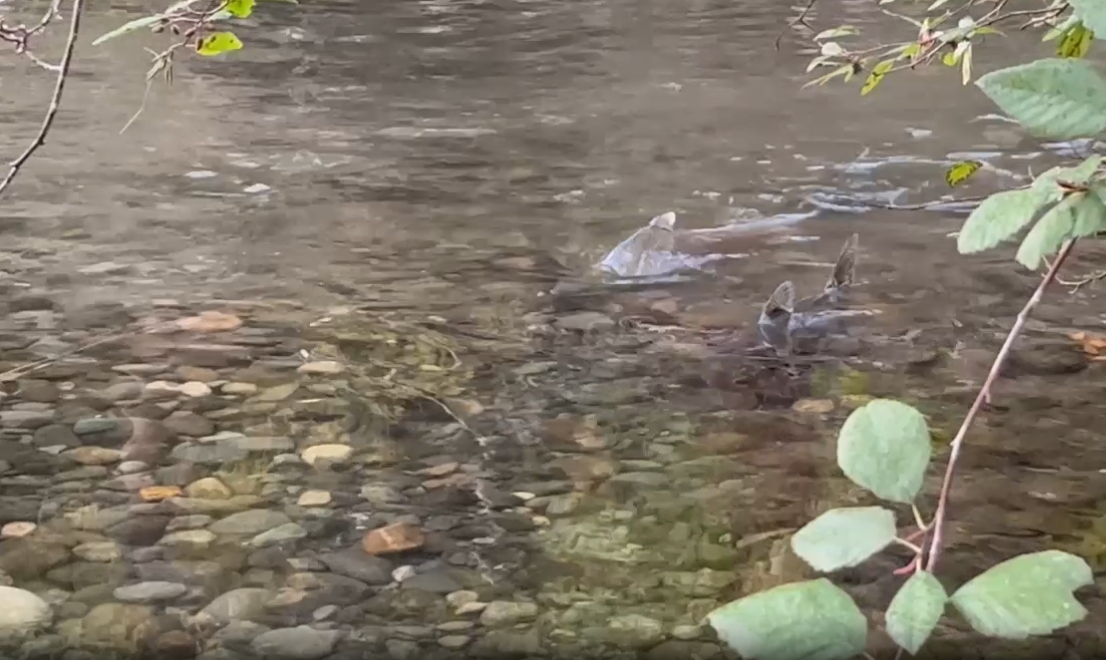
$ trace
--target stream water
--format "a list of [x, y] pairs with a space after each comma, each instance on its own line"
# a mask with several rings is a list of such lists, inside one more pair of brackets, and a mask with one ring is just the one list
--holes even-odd
[[[948, 446], [1008, 328], [1039, 277], [1013, 264], [1011, 249], [960, 257], [952, 237], [966, 215], [954, 207], [889, 211], [950, 196], [942, 174], [952, 161], [974, 157], [991, 164], [955, 195], [984, 195], [1058, 162], [1081, 145], [1038, 143], [995, 115], [987, 99], [943, 66], [890, 77], [868, 98], [855, 85], [802, 88], [806, 59], [796, 33], [777, 34], [795, 10], [771, 1], [426, 1], [263, 3], [240, 33], [247, 48], [217, 61], [182, 57], [173, 87], [155, 83], [136, 122], [119, 134], [142, 103], [148, 53], [162, 37], [137, 34], [93, 48], [91, 39], [138, 15], [139, 6], [98, 7], [87, 17], [67, 98], [50, 137], [3, 200], [0, 238], [0, 584], [11, 584], [0, 639], [31, 657], [314, 658], [586, 657], [713, 658], [727, 655], [700, 618], [722, 602], [814, 574], [788, 550], [788, 535], [824, 509], [872, 501], [835, 467], [834, 438], [850, 411], [871, 397], [897, 397], [924, 411], [934, 432], [934, 465], [922, 504], [932, 510]], [[1106, 566], [1106, 452], [1101, 368], [1067, 334], [1102, 330], [1101, 285], [1049, 291], [964, 451], [940, 577], [950, 591], [995, 562], [1023, 552], [1059, 547]], [[777, 283], [790, 278], [802, 296], [819, 290], [846, 236], [860, 234], [857, 304], [872, 312], [800, 378], [752, 375], [738, 357], [705, 358], [695, 350], [711, 338], [744, 333]], [[774, 233], [735, 239], [699, 274], [631, 289], [604, 283], [590, 267], [653, 216], [674, 210], [681, 228], [706, 228], [787, 214], [810, 215]], [[1033, 643], [986, 643], [954, 616], [941, 623], [929, 653], [972, 647], [983, 658], [1026, 652], [1102, 653], [1103, 595], [1089, 593], [1087, 621]], [[3, 107], [0, 153], [16, 155], [37, 130], [53, 81], [42, 71], [5, 56]], [[833, 576], [872, 618], [871, 653], [895, 656], [879, 626], [908, 556], [892, 551]], [[874, 34], [910, 36], [907, 27], [866, 2], [841, 1], [811, 14], [819, 30], [847, 22]], [[1037, 45], [1021, 35], [983, 44], [979, 71], [1017, 61]], [[1071, 278], [1102, 265], [1103, 252], [1091, 247], [1072, 262]]]

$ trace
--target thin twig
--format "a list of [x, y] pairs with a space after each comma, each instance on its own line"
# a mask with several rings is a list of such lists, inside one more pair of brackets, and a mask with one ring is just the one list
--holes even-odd
[[8, 173], [0, 183], [0, 196], [1, 198], [28, 159], [45, 143], [45, 139], [51, 128], [60, 107], [63, 92], [70, 68], [75, 45], [78, 37], [81, 17], [85, 0], [74, 0], [72, 5], [69, 31], [64, 53], [58, 69], [55, 86], [45, 117], [36, 137], [22, 154], [14, 161], [10, 165]]
[[989, 399], [991, 389], [1008, 357], [1013, 344], [1020, 333], [1031, 312], [1040, 301], [1046, 288], [1055, 281], [1060, 268], [1073, 249], [1076, 239], [1070, 239], [1064, 243], [1057, 256], [1038, 286], [1017, 317], [994, 361], [986, 379], [951, 444], [950, 456], [947, 465], [932, 526], [933, 537], [929, 547], [928, 561], [924, 569], [932, 573], [939, 559], [943, 537], [943, 531], [952, 479], [965, 436], [985, 401]]
[[793, 27], [800, 24], [809, 27], [806, 23], [805, 20], [807, 16], [817, 1], [818, 0], [807, 0], [807, 3], [798, 16], [788, 21], [787, 26], [780, 31], [775, 40], [775, 49], [779, 51], [781, 41], [785, 32], [788, 27]]

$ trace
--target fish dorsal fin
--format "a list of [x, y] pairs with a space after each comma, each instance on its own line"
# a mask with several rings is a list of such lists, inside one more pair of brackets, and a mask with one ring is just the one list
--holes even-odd
[[763, 306], [763, 315], [771, 317], [784, 313], [790, 314], [794, 311], [795, 297], [795, 293], [794, 286], [791, 281], [783, 281], [775, 290]]
[[667, 212], [651, 219], [649, 226], [671, 231], [674, 229], [676, 218], [676, 214], [673, 212]]
[[858, 234], [853, 233], [846, 241], [835, 264], [832, 274], [825, 286], [825, 291], [834, 291], [853, 284], [855, 280], [855, 273], [858, 249]]

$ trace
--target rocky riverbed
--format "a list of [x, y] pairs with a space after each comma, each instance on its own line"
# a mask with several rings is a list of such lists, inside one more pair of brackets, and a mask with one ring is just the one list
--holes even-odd
[[[349, 308], [314, 310], [292, 303], [242, 301], [205, 309], [165, 299], [139, 307], [101, 306], [72, 319], [47, 295], [10, 296], [0, 338], [0, 645], [27, 658], [324, 658], [575, 657], [720, 658], [728, 655], [701, 621], [706, 612], [740, 595], [812, 575], [788, 550], [789, 533], [822, 509], [865, 500], [834, 467], [832, 438], [851, 407], [866, 399], [869, 377], [851, 370], [772, 411], [712, 399], [702, 388], [682, 398], [672, 363], [643, 359], [643, 338], [592, 312], [530, 319], [529, 331], [512, 339], [431, 319], [401, 319]], [[1100, 475], [1070, 472], [1061, 480], [1039, 475], [1038, 496], [1026, 495], [959, 529], [948, 563], [962, 580], [995, 555], [1037, 549], [1040, 533], [1089, 545], [1095, 536], [1075, 533], [1074, 512], [1092, 510], [1106, 495]], [[892, 553], [844, 576], [844, 583], [864, 609], [878, 613], [902, 580], [889, 574], [903, 560]], [[1001, 491], [1002, 473], [975, 472], [966, 479], [964, 490], [984, 503]], [[953, 626], [940, 639], [960, 643], [967, 629]], [[1039, 498], [1074, 513], [1053, 517]], [[874, 633], [873, 650], [886, 649], [886, 640]]]

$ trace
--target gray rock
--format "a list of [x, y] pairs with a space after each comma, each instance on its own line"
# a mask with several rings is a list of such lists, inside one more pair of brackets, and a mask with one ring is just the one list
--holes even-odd
[[37, 429], [54, 421], [54, 410], [7, 410], [5, 411], [0, 411], [0, 427], [18, 428], [32, 430]]
[[324, 554], [318, 557], [332, 572], [352, 578], [371, 585], [386, 585], [392, 582], [391, 572], [394, 565], [388, 560], [382, 557], [367, 555], [360, 547], [356, 546], [342, 551]]
[[69, 447], [75, 447], [80, 445], [80, 440], [71, 430], [68, 426], [60, 424], [50, 424], [39, 428], [34, 433], [32, 440], [34, 444], [40, 447], [62, 446]]
[[285, 658], [292, 660], [316, 660], [330, 653], [340, 637], [340, 632], [317, 630], [308, 626], [298, 626], [293, 628], [280, 628], [265, 632], [255, 637], [251, 644], [251, 648], [258, 656]]
[[306, 530], [298, 524], [293, 522], [288, 522], [268, 530], [257, 535], [250, 539], [249, 544], [254, 547], [263, 547], [300, 539], [307, 536]]
[[198, 443], [183, 443], [173, 448], [171, 455], [175, 460], [200, 464], [217, 465], [243, 460], [247, 457], [248, 451], [233, 439], [221, 439], [212, 442]]
[[656, 619], [637, 614], [627, 614], [613, 617], [609, 620], [607, 626], [609, 641], [615, 644], [632, 648], [645, 648], [655, 645], [665, 637], [665, 625]]
[[197, 437], [201, 437], [209, 435], [215, 431], [215, 424], [203, 416], [187, 411], [176, 411], [171, 414], [163, 422], [168, 429], [179, 435]]
[[208, 529], [217, 534], [227, 534], [256, 535], [291, 522], [290, 518], [282, 512], [264, 509], [252, 509], [232, 514], [212, 524]]
[[78, 643], [82, 646], [108, 651], [132, 653], [151, 641], [157, 630], [156, 621], [152, 610], [146, 606], [116, 603], [104, 603], [93, 608], [79, 623], [76, 629], [79, 636]]
[[480, 657], [501, 657], [534, 656], [539, 654], [541, 649], [541, 640], [537, 630], [490, 630], [472, 646], [473, 655]]
[[615, 321], [605, 314], [598, 312], [588, 311], [568, 315], [557, 320], [553, 324], [562, 329], [586, 332], [609, 329], [615, 326]]
[[136, 400], [141, 397], [144, 387], [143, 382], [135, 380], [117, 382], [101, 390], [97, 394], [108, 401], [116, 402], [127, 400]]
[[436, 568], [410, 577], [402, 582], [402, 589], [415, 589], [442, 594], [447, 594], [462, 590], [465, 586], [460, 583], [450, 574], [450, 570], [445, 568]]
[[4, 603], [0, 610], [0, 642], [22, 639], [36, 632], [50, 623], [52, 618], [51, 608], [43, 599], [29, 591], [8, 586], [0, 586], [0, 603]]
[[493, 601], [481, 612], [480, 622], [489, 627], [496, 627], [510, 625], [534, 618], [538, 615], [538, 607], [535, 603], [527, 602], [501, 601]]
[[265, 605], [271, 597], [270, 590], [262, 588], [239, 588], [223, 593], [201, 610], [200, 615], [211, 619], [219, 625], [226, 625], [233, 621], [254, 619], [265, 613]]
[[189, 589], [186, 585], [174, 582], [150, 581], [138, 583], [117, 588], [113, 592], [113, 596], [118, 600], [123, 602], [140, 603], [146, 604], [175, 599], [185, 594]]

